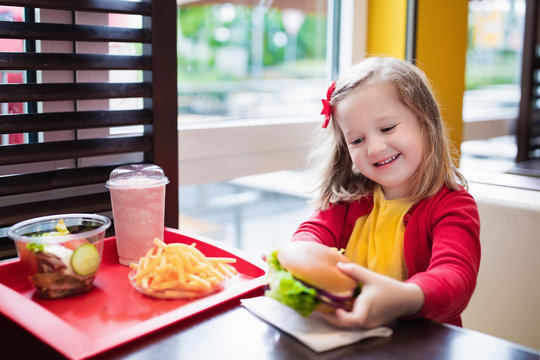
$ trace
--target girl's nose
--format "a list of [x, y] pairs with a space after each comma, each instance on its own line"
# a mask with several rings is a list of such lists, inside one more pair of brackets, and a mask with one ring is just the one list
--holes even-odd
[[368, 150], [368, 155], [376, 155], [386, 150], [387, 146], [385, 141], [383, 139], [377, 138], [372, 138], [368, 143], [367, 152]]

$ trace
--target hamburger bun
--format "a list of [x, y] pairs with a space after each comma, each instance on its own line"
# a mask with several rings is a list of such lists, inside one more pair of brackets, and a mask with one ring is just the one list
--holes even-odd
[[307, 284], [315, 288], [320, 289], [337, 296], [346, 296], [354, 292], [358, 285], [356, 281], [339, 270], [336, 265], [339, 262], [347, 263], [352, 262], [340, 252], [334, 248], [323, 245], [319, 243], [303, 241], [290, 242], [279, 248], [277, 257], [282, 267], [291, 273], [294, 277]]

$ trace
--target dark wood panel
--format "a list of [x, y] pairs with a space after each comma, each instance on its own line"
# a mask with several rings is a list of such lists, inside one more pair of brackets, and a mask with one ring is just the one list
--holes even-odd
[[40, 201], [39, 202], [25, 203], [9, 206], [0, 207], [0, 228], [7, 227], [24, 220], [36, 217], [54, 214], [71, 213], [92, 213], [105, 212], [111, 210], [110, 196], [108, 190], [107, 192], [56, 199]]
[[109, 55], [85, 54], [40, 53], [12, 53], [2, 52], [0, 55], [0, 70], [151, 70], [152, 66], [150, 56], [131, 56]]
[[108, 179], [111, 172], [117, 165], [110, 166], [100, 166], [80, 168], [62, 169], [51, 171], [18, 175], [13, 175], [0, 177], [0, 196], [6, 196], [51, 190], [55, 189], [79, 186], [102, 183], [104, 184]]
[[6, 236], [2, 237], [0, 237], [0, 261], [12, 258], [17, 257], [17, 252], [14, 244], [12, 240]]
[[148, 83], [48, 83], [46, 84], [4, 84], [0, 85], [0, 102], [20, 102], [43, 101], [82, 100], [115, 98], [152, 97], [152, 86]]
[[154, 18], [160, 19], [152, 24], [153, 34], [152, 61], [155, 65], [152, 72], [152, 80], [153, 92], [152, 104], [147, 105], [152, 107], [154, 123], [152, 129], [152, 133], [154, 144], [159, 145], [154, 147], [153, 162], [162, 167], [169, 178], [171, 184], [167, 187], [166, 198], [165, 225], [176, 229], [178, 225], [179, 192], [178, 173], [178, 132], [172, 129], [177, 129], [177, 113], [178, 109], [177, 102], [177, 87], [176, 18], [176, 1], [152, 1]]
[[516, 162], [520, 162], [530, 160], [534, 158], [532, 149], [532, 145], [535, 141], [533, 132], [534, 122], [534, 116], [533, 112], [534, 106], [534, 96], [536, 87], [538, 63], [540, 62], [540, 57], [537, 53], [537, 44], [540, 43], [540, 22], [539, 18], [540, 12], [540, 6], [538, 0], [525, 0], [526, 5], [523, 48], [521, 74], [521, 95], [516, 133], [517, 143], [517, 151]]
[[54, 9], [87, 11], [102, 12], [109, 12], [129, 14], [134, 14], [150, 16], [151, 14], [151, 7], [149, 3], [144, 1], [139, 2], [127, 1], [93, 0], [46, 0], [1, 0], [0, 5], [23, 6], [28, 7]]
[[75, 41], [96, 41], [119, 42], [130, 42], [151, 43], [151, 31], [148, 29], [132, 29], [92, 25], [80, 25], [62, 24], [44, 23], [22, 22], [0, 21], [0, 37], [4, 38], [19, 39], [52, 40]]
[[134, 125], [147, 125], [152, 123], [152, 115], [149, 109], [143, 109], [139, 110], [124, 110], [112, 111], [108, 110], [100, 111], [65, 112], [55, 113], [23, 114], [0, 115], [0, 134], [33, 132], [44, 131], [55, 131], [62, 130], [107, 127]]
[[0, 165], [7, 165], [47, 161], [78, 158], [105, 155], [138, 152], [147, 152], [152, 150], [152, 142], [150, 138], [146, 136], [139, 136], [135, 137], [127, 137], [65, 141], [31, 144], [25, 144], [5, 146], [0, 146]]

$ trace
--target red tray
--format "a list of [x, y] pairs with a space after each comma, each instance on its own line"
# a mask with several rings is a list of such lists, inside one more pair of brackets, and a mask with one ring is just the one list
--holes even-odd
[[223, 289], [211, 295], [193, 300], [161, 300], [148, 297], [135, 290], [129, 283], [128, 275], [130, 268], [119, 264], [117, 259], [115, 237], [105, 239], [102, 264], [94, 283], [94, 288], [88, 293], [62, 299], [49, 300], [38, 297], [29, 283], [19, 270], [19, 259], [7, 260], [0, 264], [0, 312], [67, 357], [73, 359], [87, 358], [212, 308], [263, 286], [266, 273], [264, 263], [257, 259], [248, 259], [247, 255], [241, 251], [207, 239], [195, 238], [172, 229], [166, 229], [164, 242], [168, 243], [175, 242], [191, 244], [195, 242], [199, 250], [207, 256], [226, 257], [234, 257], [238, 260], [234, 265], [239, 274], [225, 282]]

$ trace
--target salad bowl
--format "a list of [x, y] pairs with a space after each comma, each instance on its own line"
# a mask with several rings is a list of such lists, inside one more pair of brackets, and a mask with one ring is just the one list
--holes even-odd
[[107, 217], [95, 214], [60, 214], [35, 218], [17, 223], [8, 230], [8, 236], [14, 241], [21, 264], [21, 268], [35, 289], [38, 295], [45, 298], [60, 298], [89, 291], [92, 287], [100, 266], [103, 249], [103, 240], [107, 228], [112, 224]]

